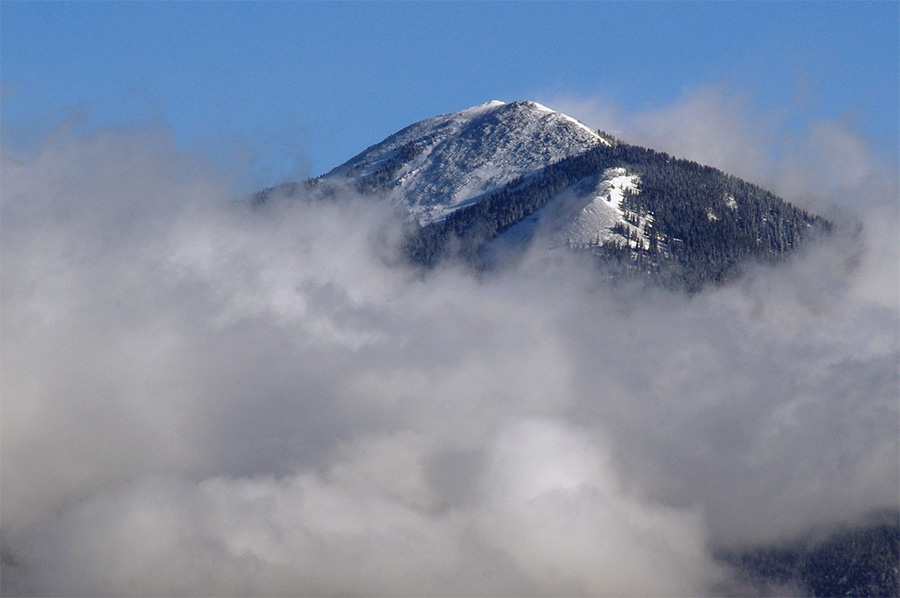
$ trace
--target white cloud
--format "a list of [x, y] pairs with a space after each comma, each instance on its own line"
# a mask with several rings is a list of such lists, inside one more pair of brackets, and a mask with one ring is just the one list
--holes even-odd
[[577, 118], [590, 126], [610, 133], [626, 142], [653, 148], [673, 155], [717, 167], [739, 176], [760, 178], [769, 174], [765, 147], [773, 142], [764, 132], [774, 130], [770, 123], [751, 122], [749, 116], [750, 110], [748, 100], [740, 95], [729, 95], [722, 86], [708, 86], [687, 92], [672, 105], [634, 113], [627, 113], [606, 98], [584, 98], [562, 97], [548, 99], [548, 106]]
[[[30, 160], [2, 153], [2, 460], [3, 592], [74, 594], [695, 594], [715, 591], [723, 573], [711, 561], [709, 546], [775, 538], [817, 523], [847, 520], [873, 508], [898, 506], [898, 337], [896, 185], [867, 163], [865, 145], [840, 125], [816, 125], [809, 141], [849, 169], [838, 176], [796, 158], [790, 185], [821, 205], [851, 190], [867, 189], [866, 201], [845, 201], [843, 209], [864, 225], [861, 237], [840, 234], [781, 266], [755, 269], [734, 285], [689, 297], [605, 288], [576, 260], [549, 268], [526, 260], [519, 270], [481, 280], [452, 268], [421, 278], [392, 262], [399, 227], [387, 207], [348, 196], [329, 203], [286, 200], [256, 212], [225, 201], [231, 187], [202, 163], [178, 153], [164, 131], [105, 131], [81, 140], [61, 131]], [[666, 132], [696, 108], [726, 125], [743, 104], [707, 90], [637, 121]], [[763, 140], [751, 134], [745, 148], [733, 140], [716, 149], [721, 159], [770, 168]], [[729, 131], [737, 138], [755, 129], [740, 116]]]

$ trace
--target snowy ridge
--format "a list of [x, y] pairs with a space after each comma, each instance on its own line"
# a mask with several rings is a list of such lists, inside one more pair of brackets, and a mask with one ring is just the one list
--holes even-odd
[[[628, 174], [625, 168], [618, 167], [605, 170], [599, 183], [596, 188], [594, 197], [588, 205], [584, 207], [566, 231], [566, 242], [572, 246], [580, 246], [599, 245], [614, 237], [613, 228], [617, 223], [641, 237], [645, 237], [645, 229], [652, 220], [652, 216], [641, 217], [628, 211], [621, 205], [627, 191], [638, 193], [640, 178], [636, 175]], [[623, 239], [632, 247], [636, 245], [636, 241], [627, 238]]]
[[455, 210], [475, 202], [519, 177], [526, 177], [555, 162], [608, 142], [594, 131], [576, 120], [534, 102], [524, 101], [505, 103], [495, 100], [457, 112], [426, 119], [403, 129], [323, 176], [322, 181], [339, 181], [347, 177], [357, 180], [368, 190], [380, 193], [406, 210], [422, 224], [440, 221]]
[[[626, 192], [639, 193], [640, 177], [634, 174], [629, 174], [625, 168], [615, 167], [586, 178], [556, 194], [542, 209], [503, 232], [498, 238], [500, 245], [507, 247], [525, 242], [536, 237], [541, 237], [549, 250], [564, 247], [591, 248], [610, 241], [636, 248], [638, 238], [646, 245], [648, 227], [653, 221], [652, 215], [641, 216], [627, 210], [622, 204]], [[616, 231], [624, 231], [631, 234], [626, 236]]]

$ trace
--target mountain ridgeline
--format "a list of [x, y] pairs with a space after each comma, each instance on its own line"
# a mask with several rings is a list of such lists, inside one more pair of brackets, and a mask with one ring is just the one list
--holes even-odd
[[[610, 273], [645, 275], [665, 286], [693, 291], [737, 277], [744, 262], [774, 262], [831, 228], [831, 222], [797, 208], [760, 187], [707, 166], [642, 147], [627, 144], [531, 101], [506, 103], [493, 101], [463, 111], [420, 121], [385, 139], [332, 171], [307, 183], [307, 190], [326, 197], [345, 184], [357, 192], [391, 201], [410, 217], [411, 225], [405, 248], [410, 260], [428, 269], [446, 261], [462, 261], [478, 268], [491, 267], [499, 253], [520, 255], [531, 246], [549, 252], [565, 250], [588, 254]], [[290, 184], [256, 194], [255, 201], [262, 204], [273, 193], [293, 195], [301, 186]]]

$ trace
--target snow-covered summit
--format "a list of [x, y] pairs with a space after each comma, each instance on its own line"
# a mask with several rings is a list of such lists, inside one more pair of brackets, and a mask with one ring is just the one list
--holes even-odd
[[407, 210], [423, 224], [438, 221], [457, 209], [473, 203], [519, 177], [527, 177], [552, 163], [608, 142], [593, 130], [574, 119], [531, 101], [504, 102], [494, 100], [457, 112], [426, 119], [409, 126], [370, 148], [323, 176], [323, 180], [337, 180], [349, 177], [386, 196]]

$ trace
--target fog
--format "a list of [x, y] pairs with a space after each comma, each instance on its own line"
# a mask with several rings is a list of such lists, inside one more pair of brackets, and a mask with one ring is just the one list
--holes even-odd
[[[513, 269], [480, 276], [452, 264], [423, 276], [400, 261], [401, 222], [389, 206], [348, 193], [331, 201], [277, 200], [258, 210], [233, 200], [240, 183], [178, 147], [165, 128], [107, 129], [84, 137], [62, 127], [27, 155], [2, 150], [2, 295], [2, 590], [5, 595], [403, 595], [701, 595], [740, 590], [713, 550], [787, 538], [816, 526], [856, 521], [874, 510], [900, 507], [900, 341], [897, 172], [880, 164], [851, 126], [822, 122], [774, 164], [765, 139], [748, 138], [745, 156], [758, 156], [760, 182], [837, 220], [837, 232], [778, 266], [750, 266], [741, 280], [691, 296], [628, 284], [612, 287], [576, 256], [528, 257]], [[756, 130], [745, 114], [736, 116], [735, 132]], [[736, 100], [726, 97], [713, 106], [726, 113]], [[687, 113], [675, 105], [671, 118], [684, 120]]]

